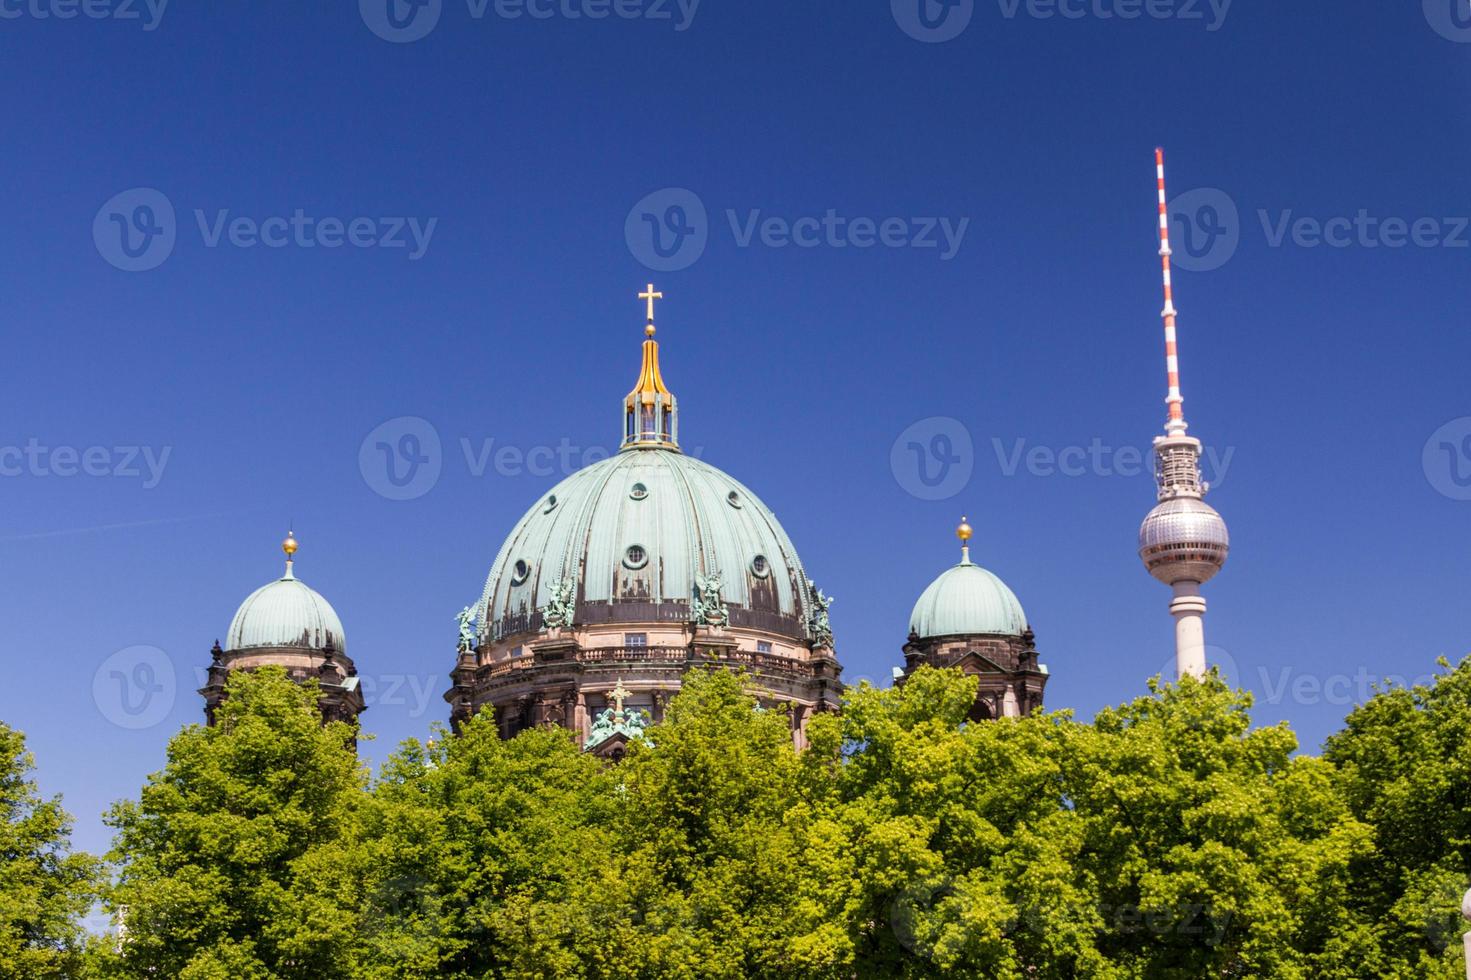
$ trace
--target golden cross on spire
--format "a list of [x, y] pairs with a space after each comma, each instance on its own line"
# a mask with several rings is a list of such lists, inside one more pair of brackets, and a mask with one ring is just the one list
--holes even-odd
[[664, 298], [663, 292], [655, 291], [654, 284], [649, 283], [646, 292], [639, 294], [639, 298], [647, 301], [647, 320], [648, 324], [653, 325], [655, 318], [655, 309], [654, 305], [656, 300]]
[[613, 701], [617, 715], [622, 715], [624, 711], [624, 703], [625, 699], [631, 696], [632, 692], [624, 688], [621, 681], [619, 676], [615, 688], [608, 693], [608, 697]]

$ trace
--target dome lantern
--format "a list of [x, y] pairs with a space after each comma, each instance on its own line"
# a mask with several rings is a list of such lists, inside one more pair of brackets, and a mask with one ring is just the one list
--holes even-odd
[[665, 294], [655, 290], [652, 282], [639, 297], [647, 302], [647, 318], [640, 375], [633, 389], [623, 400], [623, 424], [622, 449], [659, 447], [678, 451], [677, 400], [664, 383], [660, 371], [658, 342], [654, 339], [656, 332], [653, 304]]

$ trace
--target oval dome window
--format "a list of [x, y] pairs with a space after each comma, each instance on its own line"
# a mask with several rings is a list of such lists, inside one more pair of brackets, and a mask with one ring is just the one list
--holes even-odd
[[529, 564], [524, 560], [518, 560], [514, 565], [512, 577], [512, 584], [518, 586], [526, 582], [530, 575], [531, 570]]
[[632, 545], [626, 551], [624, 559], [624, 563], [626, 567], [636, 570], [644, 567], [648, 562], [648, 556], [646, 551], [642, 545]]
[[764, 555], [758, 555], [751, 561], [751, 569], [754, 574], [759, 577], [764, 578], [768, 576], [770, 572], [769, 563]]
[[630, 492], [630, 497], [635, 500], [642, 500], [648, 497], [649, 491], [643, 483], [639, 482], [632, 485]]

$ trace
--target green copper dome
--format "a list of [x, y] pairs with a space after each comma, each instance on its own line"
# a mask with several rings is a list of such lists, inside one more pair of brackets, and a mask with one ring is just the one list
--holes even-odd
[[340, 653], [346, 653], [345, 635], [340, 619], [324, 597], [294, 577], [289, 561], [284, 577], [255, 590], [239, 607], [230, 625], [224, 650], [241, 651], [263, 648], [282, 648], [297, 647], [316, 650], [331, 648]]
[[531, 630], [528, 617], [547, 607], [563, 582], [571, 583], [580, 610], [600, 603], [599, 622], [686, 621], [686, 609], [699, 580], [719, 577], [721, 599], [729, 606], [733, 625], [765, 629], [805, 639], [810, 608], [806, 575], [793, 544], [772, 511], [754, 493], [723, 471], [671, 448], [645, 444], [632, 447], [573, 474], [541, 497], [508, 534], [490, 571], [477, 610], [483, 640]]
[[995, 574], [966, 560], [944, 572], [927, 587], [914, 606], [910, 622], [910, 633], [922, 639], [958, 635], [1003, 635], [1020, 637], [1027, 628], [1026, 616], [1015, 594]]

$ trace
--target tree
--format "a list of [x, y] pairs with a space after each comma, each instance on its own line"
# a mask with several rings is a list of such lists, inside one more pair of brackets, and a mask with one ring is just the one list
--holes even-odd
[[1216, 678], [1164, 687], [1082, 725], [1064, 713], [979, 723], [966, 722], [976, 682], [953, 672], [920, 669], [900, 689], [851, 691], [841, 719], [824, 720], [811, 737], [839, 773], [825, 858], [835, 871], [806, 884], [829, 920], [844, 924], [840, 960], [860, 976], [1041, 978], [1356, 977], [1364, 932], [1347, 912], [1350, 861], [1368, 850], [1368, 832], [1335, 796], [1329, 767], [1317, 760], [1291, 758], [1296, 742], [1285, 727], [1250, 730], [1248, 695], [1230, 692]]
[[663, 724], [651, 730], [655, 749], [635, 742], [624, 762], [614, 767], [582, 752], [564, 730], [531, 730], [503, 742], [488, 711], [476, 717], [455, 737], [407, 745], [392, 759], [374, 790], [359, 853], [339, 866], [370, 877], [365, 975], [386, 977], [631, 978], [806, 976], [792, 960], [792, 936], [805, 819], [799, 787], [803, 769], [784, 713], [760, 710], [731, 673], [690, 671]]
[[362, 976], [389, 978], [551, 977], [579, 975], [589, 933], [598, 931], [592, 887], [612, 860], [611, 815], [618, 802], [614, 782], [594, 757], [583, 754], [564, 730], [530, 730], [503, 742], [490, 711], [484, 711], [465, 725], [456, 737], [443, 732], [427, 745], [410, 740], [389, 760], [365, 810], [361, 838], [333, 862], [342, 878], [363, 881], [363, 942], [358, 967]]
[[67, 843], [72, 821], [62, 808], [59, 798], [41, 799], [31, 775], [34, 765], [23, 734], [0, 723], [0, 976], [40, 980], [76, 976], [82, 965], [83, 933], [80, 922], [94, 900], [98, 878], [97, 861], [85, 855], [72, 853]]
[[352, 892], [328, 894], [313, 886], [322, 850], [356, 836], [365, 778], [350, 744], [356, 732], [344, 723], [322, 724], [315, 685], [293, 683], [279, 666], [232, 673], [214, 727], [191, 726], [170, 740], [165, 768], [149, 778], [138, 800], [116, 804], [106, 818], [116, 832], [112, 855], [119, 877], [107, 900], [126, 928], [116, 955], [98, 956], [100, 972], [123, 977], [217, 980], [341, 977], [355, 941], [357, 896]]
[[1457, 909], [1471, 881], [1471, 657], [1452, 669], [1446, 661], [1431, 685], [1381, 690], [1348, 716], [1345, 729], [1329, 738], [1324, 756], [1337, 767], [1339, 785], [1353, 812], [1373, 827], [1375, 851], [1355, 865], [1356, 904], [1369, 922], [1382, 952], [1376, 975], [1388, 977], [1461, 977], [1463, 923]]

